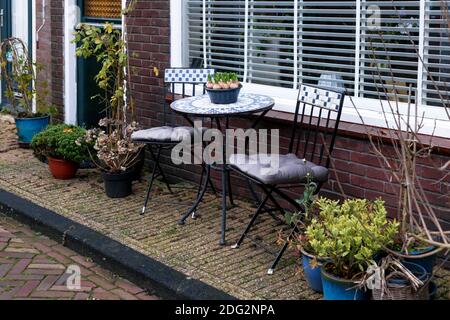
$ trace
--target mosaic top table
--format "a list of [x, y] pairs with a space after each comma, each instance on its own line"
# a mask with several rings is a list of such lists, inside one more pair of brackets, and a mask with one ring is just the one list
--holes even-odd
[[[240, 95], [237, 102], [233, 104], [212, 104], [208, 95], [203, 95], [177, 100], [171, 104], [171, 109], [180, 114], [194, 127], [194, 124], [190, 117], [210, 118], [215, 120], [218, 129], [222, 131], [229, 129], [229, 122], [230, 118], [244, 115], [255, 114], [260, 114], [250, 127], [255, 129], [259, 121], [274, 107], [274, 100], [267, 96], [256, 94], [246, 93]], [[222, 166], [207, 165], [206, 177], [198, 197], [191, 209], [180, 219], [179, 224], [184, 224], [187, 218], [196, 212], [198, 206], [202, 201], [210, 183], [210, 176], [211, 168], [222, 171], [222, 213], [221, 234], [220, 245], [226, 245], [227, 196], [233, 206], [233, 199], [231, 190], [230, 175], [230, 170], [227, 165], [227, 157], [226, 152], [222, 152], [223, 162]], [[223, 150], [226, 150], [227, 140], [225, 133], [223, 141], [224, 145]], [[223, 127], [221, 123], [222, 119], [225, 123]]]

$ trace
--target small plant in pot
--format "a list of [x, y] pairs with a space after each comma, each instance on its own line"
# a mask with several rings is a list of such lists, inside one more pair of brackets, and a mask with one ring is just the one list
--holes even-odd
[[[321, 267], [328, 259], [317, 255], [313, 248], [309, 244], [308, 239], [304, 233], [306, 229], [310, 224], [313, 219], [321, 219], [318, 215], [316, 202], [317, 198], [316, 194], [317, 184], [312, 181], [312, 178], [308, 173], [307, 178], [307, 182], [304, 187], [303, 197], [297, 201], [304, 209], [304, 211], [296, 213], [290, 213], [286, 214], [285, 219], [288, 224], [297, 226], [298, 232], [292, 239], [290, 242], [291, 247], [301, 253], [301, 264], [303, 268], [303, 274], [310, 288], [315, 291], [321, 293], [323, 292], [322, 283]], [[284, 240], [281, 232], [279, 239], [280, 245]]]
[[393, 243], [394, 236], [398, 231], [398, 223], [394, 221], [389, 221], [383, 201], [377, 200], [372, 203], [364, 199], [346, 200], [341, 204], [337, 201], [322, 198], [316, 201], [319, 208], [319, 219], [313, 219], [307, 228], [305, 233], [308, 243], [317, 255], [321, 257], [327, 257], [331, 260], [321, 268], [322, 275], [324, 298], [328, 300], [362, 300], [368, 298], [368, 293], [357, 287], [370, 265], [374, 264], [374, 257], [383, 247]]
[[137, 124], [134, 122], [130, 124], [106, 118], [100, 121], [99, 125], [101, 128], [92, 129], [87, 131], [86, 135], [82, 141], [93, 146], [89, 151], [93, 162], [102, 170], [101, 174], [105, 184], [105, 190], [108, 197], [113, 198], [123, 198], [129, 196], [132, 192], [132, 183], [136, 175], [134, 168], [141, 158], [141, 153], [142, 145], [134, 143], [131, 138], [132, 133], [137, 131]]
[[38, 134], [34, 136], [31, 145], [35, 155], [42, 160], [47, 158], [50, 171], [55, 179], [66, 180], [74, 178], [81, 162], [87, 159], [88, 157], [85, 146], [78, 143], [79, 139], [85, 136], [86, 130], [76, 126], [62, 124], [58, 125], [52, 125]]
[[[5, 84], [5, 95], [7, 100], [7, 104], [2, 111], [7, 112], [14, 116], [20, 145], [24, 146], [28, 146], [35, 135], [45, 129], [50, 124], [50, 116], [56, 112], [56, 108], [48, 103], [46, 97], [48, 93], [46, 89], [46, 83], [42, 82], [39, 90], [36, 89], [37, 74], [41, 71], [43, 67], [33, 61], [24, 42], [18, 38], [7, 38], [1, 43], [0, 54], [0, 60], [2, 79]], [[33, 111], [34, 102], [36, 105], [36, 112]]]
[[209, 96], [212, 103], [217, 104], [231, 104], [237, 102], [242, 85], [239, 81], [236, 73], [219, 72], [208, 76], [208, 81], [206, 85], [206, 90]]

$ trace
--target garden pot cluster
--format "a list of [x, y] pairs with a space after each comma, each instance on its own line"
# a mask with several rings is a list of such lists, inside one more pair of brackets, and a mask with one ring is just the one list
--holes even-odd
[[[390, 255], [384, 249], [394, 244], [394, 239], [398, 232], [399, 224], [387, 218], [387, 214], [382, 201], [378, 200], [372, 203], [366, 200], [347, 200], [341, 204], [337, 201], [321, 198], [314, 203], [316, 211], [313, 218], [306, 222], [304, 233], [298, 239], [302, 256], [303, 274], [310, 288], [319, 293], [323, 293], [325, 300], [338, 300], [397, 299], [420, 300], [432, 298], [436, 291], [435, 285], [430, 282], [436, 259], [435, 254], [421, 259], [413, 259], [417, 255], [433, 251], [432, 247], [417, 251], [413, 251], [402, 259], [397, 260]], [[367, 273], [375, 266], [384, 270], [386, 288], [380, 288], [376, 286], [368, 287], [369, 280], [381, 280], [374, 278], [368, 278]], [[413, 281], [417, 281], [421, 285], [412, 286]], [[314, 211], [309, 208], [309, 215]]]
[[[60, 180], [67, 180], [75, 178], [81, 163], [87, 162], [91, 156], [95, 154], [94, 141], [87, 142], [86, 138], [90, 133], [83, 128], [70, 125], [60, 124], [62, 125], [50, 125], [43, 131], [35, 135], [32, 140], [31, 145], [35, 155], [39, 159], [48, 163], [49, 170], [54, 178]], [[145, 159], [145, 154], [142, 149], [136, 158], [136, 162], [127, 170], [123, 172], [116, 172], [112, 173], [105, 170], [100, 172], [105, 184], [105, 190], [108, 197], [113, 198], [123, 198], [129, 196], [132, 192], [132, 182], [139, 179], [142, 171]], [[99, 159], [93, 159], [95, 163]]]

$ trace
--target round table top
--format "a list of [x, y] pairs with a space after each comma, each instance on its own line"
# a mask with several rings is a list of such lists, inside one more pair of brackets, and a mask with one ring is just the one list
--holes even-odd
[[274, 105], [274, 100], [267, 96], [256, 94], [246, 93], [240, 95], [237, 102], [233, 104], [212, 104], [208, 95], [204, 95], [186, 98], [178, 100], [172, 103], [171, 107], [174, 111], [195, 116], [199, 116], [214, 117], [239, 115], [249, 113], [256, 113], [266, 111], [272, 109]]

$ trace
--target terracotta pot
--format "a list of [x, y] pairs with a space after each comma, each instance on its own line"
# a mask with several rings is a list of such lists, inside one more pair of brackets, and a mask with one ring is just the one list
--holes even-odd
[[55, 179], [62, 180], [68, 180], [74, 178], [78, 170], [80, 164], [70, 161], [57, 159], [49, 157], [48, 158], [48, 162], [50, 171]]

